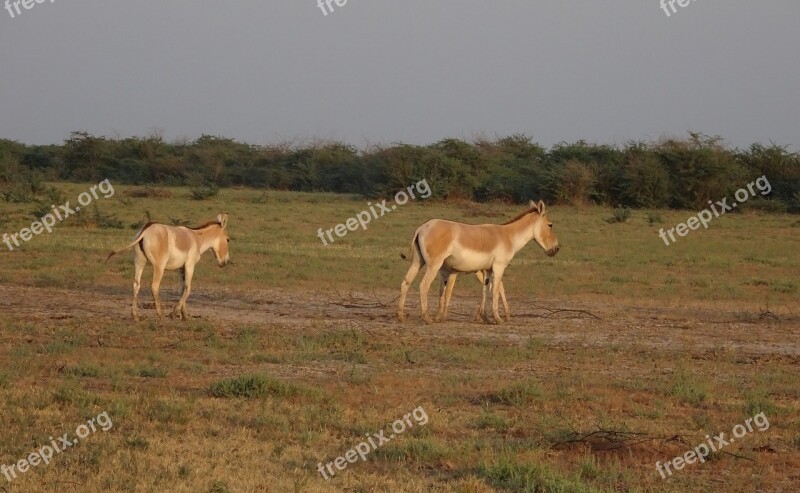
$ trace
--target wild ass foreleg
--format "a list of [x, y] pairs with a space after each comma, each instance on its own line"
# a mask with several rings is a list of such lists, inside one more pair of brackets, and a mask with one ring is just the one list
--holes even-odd
[[505, 320], [509, 323], [511, 319], [509, 306], [506, 297], [503, 283], [499, 283], [499, 290], [501, 299], [504, 307], [505, 313]]
[[437, 316], [436, 319], [437, 322], [442, 322], [447, 319], [450, 301], [457, 276], [455, 273], [448, 274], [446, 278], [444, 273], [440, 271], [440, 279], [442, 284], [440, 288], [440, 298]]
[[504, 271], [504, 266], [495, 266], [492, 270], [491, 278], [492, 298], [492, 314], [494, 323], [499, 324], [503, 322], [499, 314], [499, 295], [502, 284], [502, 278]]
[[434, 319], [436, 322], [440, 322], [442, 318], [444, 312], [444, 308], [446, 300], [447, 276], [445, 272], [441, 271], [438, 274], [440, 282], [439, 291], [439, 303], [437, 309], [437, 313]]
[[478, 322], [482, 321], [484, 322], [488, 320], [485, 314], [485, 305], [487, 293], [487, 287], [490, 282], [489, 275], [488, 271], [477, 271], [475, 274], [482, 286], [482, 296], [480, 305], [478, 310], [475, 316], [474, 321]]
[[[181, 294], [185, 293], [186, 285], [186, 271], [185, 266], [178, 269], [181, 281]], [[181, 305], [180, 300], [175, 306], [175, 307], [170, 315], [170, 319], [171, 318], [179, 317], [181, 312], [180, 307], [181, 309]]]
[[181, 271], [183, 275], [183, 293], [174, 311], [174, 315], [176, 316], [180, 315], [181, 319], [185, 321], [188, 319], [188, 314], [186, 310], [186, 302], [191, 292], [191, 288], [194, 266], [187, 264]]

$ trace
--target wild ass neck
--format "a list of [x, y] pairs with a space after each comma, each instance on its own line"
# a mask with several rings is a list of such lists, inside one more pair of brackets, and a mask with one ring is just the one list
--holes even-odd
[[536, 222], [539, 218], [539, 214], [535, 212], [531, 212], [525, 214], [515, 221], [501, 226], [508, 234], [512, 244], [513, 250], [515, 254], [534, 238], [534, 230]]
[[203, 254], [214, 246], [214, 236], [212, 233], [212, 228], [219, 227], [216, 225], [210, 225], [198, 230], [191, 230], [195, 237], [197, 242], [200, 247], [199, 253]]

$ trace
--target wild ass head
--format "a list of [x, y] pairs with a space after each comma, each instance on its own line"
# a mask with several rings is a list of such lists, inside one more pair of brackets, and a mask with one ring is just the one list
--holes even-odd
[[222, 213], [217, 216], [217, 222], [220, 226], [213, 239], [211, 248], [215, 255], [219, 266], [223, 267], [230, 262], [229, 249], [228, 242], [229, 244], [230, 239], [226, 232], [226, 228], [228, 220], [228, 213]]
[[538, 211], [538, 215], [533, 226], [533, 239], [544, 249], [546, 254], [551, 257], [557, 254], [560, 248], [558, 240], [553, 230], [553, 224], [548, 219], [546, 215], [546, 208], [544, 202], [540, 200], [538, 204], [533, 201], [529, 201], [529, 207]]

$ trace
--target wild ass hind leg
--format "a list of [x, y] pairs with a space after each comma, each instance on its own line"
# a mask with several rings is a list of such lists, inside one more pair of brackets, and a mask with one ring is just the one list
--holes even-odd
[[156, 312], [159, 319], [163, 319], [163, 309], [159, 299], [159, 293], [161, 281], [163, 277], [165, 269], [164, 266], [153, 264], [153, 278], [151, 286]]
[[145, 267], [147, 263], [147, 260], [143, 253], [140, 252], [137, 247], [136, 253], [134, 259], [134, 266], [135, 270], [134, 274], [132, 312], [131, 312], [134, 322], [139, 322], [138, 297], [141, 285], [141, 278]]
[[398, 302], [397, 315], [400, 322], [405, 321], [404, 307], [408, 290], [410, 287], [422, 266], [421, 258], [415, 250], [412, 255], [411, 264], [401, 284], [401, 290]]
[[427, 323], [433, 323], [433, 320], [428, 312], [428, 294], [432, 283], [443, 264], [443, 260], [435, 263], [429, 263], [427, 266], [426, 271], [420, 283], [419, 289], [420, 291], [420, 306], [423, 320]]

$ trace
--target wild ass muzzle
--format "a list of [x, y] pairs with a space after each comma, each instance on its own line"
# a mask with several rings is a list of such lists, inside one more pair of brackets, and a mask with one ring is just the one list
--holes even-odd
[[195, 228], [171, 226], [152, 222], [145, 225], [137, 234], [134, 240], [123, 248], [111, 252], [107, 257], [106, 262], [114, 255], [133, 248], [135, 273], [134, 272], [132, 314], [134, 321], [139, 322], [138, 298], [143, 270], [148, 262], [153, 266], [152, 292], [158, 317], [163, 318], [162, 306], [159, 300], [159, 289], [165, 270], [180, 270], [182, 275], [183, 288], [181, 297], [172, 314], [187, 321], [186, 301], [191, 291], [191, 286], [194, 270], [203, 253], [210, 249], [214, 252], [219, 267], [223, 267], [230, 262], [228, 244], [230, 240], [226, 231], [228, 220], [228, 213], [223, 213], [218, 215], [216, 220]]
[[544, 201], [537, 203], [530, 201], [528, 209], [503, 225], [489, 224], [473, 225], [433, 218], [416, 229], [411, 241], [411, 265], [402, 282], [398, 304], [397, 315], [401, 322], [405, 320], [404, 308], [407, 292], [422, 266], [427, 267], [420, 283], [420, 306], [423, 319], [428, 323], [434, 322], [428, 312], [428, 292], [435, 277], [439, 275], [443, 282], [440, 291], [440, 301], [437, 318], [441, 320], [445, 312], [448, 299], [447, 290], [451, 293], [454, 280], [459, 273], [472, 273], [488, 271], [492, 294], [492, 315], [495, 323], [503, 323], [497, 310], [504, 271], [516, 253], [533, 239], [540, 245], [548, 256], [555, 256], [559, 250], [559, 244], [550, 222], [547, 218]]

